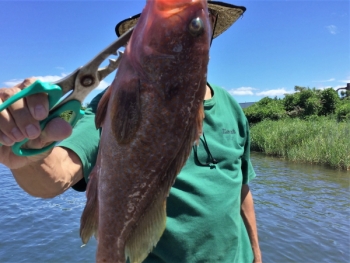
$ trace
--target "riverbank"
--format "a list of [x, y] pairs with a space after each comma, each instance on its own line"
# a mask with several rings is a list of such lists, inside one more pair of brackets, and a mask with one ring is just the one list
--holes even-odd
[[303, 120], [296, 118], [295, 119], [289, 118], [277, 121], [265, 120], [251, 126], [251, 150], [256, 151], [263, 152], [267, 154], [284, 158], [288, 160], [299, 162], [305, 162], [324, 165], [337, 169], [350, 170], [350, 122], [338, 122], [332, 119], [319, 117], [311, 120]]

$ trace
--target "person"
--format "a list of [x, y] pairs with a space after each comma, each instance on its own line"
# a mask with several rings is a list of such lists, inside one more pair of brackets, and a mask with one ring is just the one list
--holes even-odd
[[[205, 116], [203, 126], [203, 133], [198, 147], [194, 146], [187, 162], [179, 174], [170, 192], [167, 202], [167, 223], [165, 231], [157, 245], [144, 262], [261, 262], [262, 258], [259, 246], [253, 198], [248, 183], [256, 176], [250, 160], [250, 150], [249, 127], [247, 120], [241, 108], [231, 95], [221, 87], [208, 83], [204, 103]], [[47, 198], [52, 198], [61, 194], [71, 187], [78, 191], [85, 191], [90, 172], [95, 164], [100, 136], [99, 131], [95, 129], [94, 119], [97, 106], [102, 93], [93, 99], [87, 108], [85, 115], [77, 124], [73, 130], [68, 123], [59, 118], [51, 120], [42, 132], [38, 123], [48, 116], [48, 102], [46, 94], [36, 94], [19, 101], [0, 113], [0, 156], [0, 163], [10, 168], [16, 181], [21, 188], [32, 196]], [[243, 14], [246, 8], [220, 2], [207, 1], [213, 29], [213, 39], [225, 31]], [[62, 141], [50, 151], [31, 157], [20, 157], [13, 154], [9, 146], [25, 138], [30, 139], [25, 146], [29, 148], [40, 148], [53, 141]], [[0, 103], [32, 83], [34, 79], [30, 78], [13, 87], [0, 89]], [[116, 31], [118, 36], [137, 23], [139, 14], [117, 24]]]

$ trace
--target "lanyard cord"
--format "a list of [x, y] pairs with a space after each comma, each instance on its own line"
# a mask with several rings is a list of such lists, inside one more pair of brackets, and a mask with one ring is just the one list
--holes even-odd
[[199, 139], [201, 140], [206, 151], [210, 159], [210, 161], [204, 164], [201, 162], [199, 160], [197, 153], [197, 146], [193, 146], [194, 155], [196, 159], [196, 160], [200, 166], [211, 166], [212, 164], [216, 164], [219, 162], [214, 158], [213, 157], [211, 153], [204, 134], [203, 132], [203, 139], [205, 140]]

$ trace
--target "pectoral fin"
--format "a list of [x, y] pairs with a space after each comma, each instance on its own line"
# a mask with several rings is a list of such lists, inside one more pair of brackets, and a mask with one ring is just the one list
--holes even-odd
[[112, 130], [115, 137], [118, 143], [127, 143], [131, 141], [135, 134], [139, 126], [141, 116], [140, 103], [140, 85], [139, 80], [135, 78], [121, 85], [124, 87], [118, 90], [114, 100], [111, 113], [112, 115]]

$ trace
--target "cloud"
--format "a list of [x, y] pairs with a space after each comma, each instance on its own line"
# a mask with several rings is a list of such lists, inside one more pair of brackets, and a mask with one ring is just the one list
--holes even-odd
[[11, 79], [11, 80], [4, 82], [5, 87], [11, 87], [16, 85], [22, 82], [24, 80], [22, 79]]
[[339, 85], [332, 87], [332, 88], [336, 90], [340, 88], [344, 88], [346, 86], [344, 85]]
[[[41, 81], [46, 82], [54, 82], [66, 76], [67, 74], [62, 73], [61, 76], [54, 75], [52, 76], [33, 76], [33, 78], [35, 78]], [[16, 85], [22, 82], [23, 82], [24, 79], [11, 79], [11, 80], [4, 82], [5, 86], [7, 87], [11, 87]]]
[[99, 85], [96, 89], [97, 90], [103, 90], [109, 86], [111, 84], [107, 82], [103, 80], [102, 80]]
[[317, 90], [324, 90], [329, 88], [333, 88], [331, 89], [337, 90], [338, 88], [342, 88], [346, 86], [344, 85], [338, 85], [336, 86], [323, 86], [317, 87]]
[[282, 88], [281, 89], [277, 89], [264, 91], [256, 93], [257, 96], [270, 96], [268, 97], [280, 96], [291, 93], [294, 93], [291, 91], [287, 91], [286, 89]]
[[254, 95], [253, 90], [257, 90], [255, 88], [249, 87], [239, 87], [241, 88], [233, 89], [229, 90], [228, 92], [232, 95], [240, 96], [249, 95]]
[[326, 26], [326, 27], [329, 32], [330, 33], [334, 35], [338, 33], [338, 28], [334, 25], [328, 25], [330, 26]]
[[[61, 79], [66, 76], [68, 75], [63, 73], [59, 76], [57, 75], [39, 76], [33, 76], [33, 78], [35, 78], [41, 81], [46, 82], [55, 82]], [[12, 79], [5, 82], [4, 83], [5, 87], [11, 87], [23, 82], [24, 79]], [[102, 80], [96, 90], [102, 90], [109, 86], [111, 84], [103, 80]]]
[[57, 81], [66, 76], [67, 76], [67, 74], [63, 74], [62, 72], [61, 76], [34, 76], [34, 78], [36, 78], [44, 82], [53, 82]]
[[278, 96], [282, 96], [286, 94], [294, 93], [294, 89], [293, 91], [287, 91], [285, 88], [268, 90], [258, 92], [258, 90], [257, 88], [247, 87], [240, 87], [240, 88], [228, 90], [229, 93], [234, 96], [268, 96], [273, 97]]
[[335, 78], [331, 78], [327, 80], [326, 80], [312, 81], [315, 82], [331, 82], [337, 80]]

